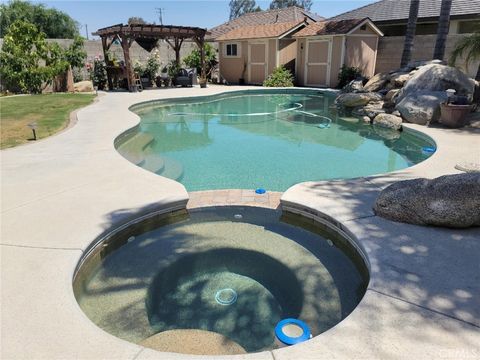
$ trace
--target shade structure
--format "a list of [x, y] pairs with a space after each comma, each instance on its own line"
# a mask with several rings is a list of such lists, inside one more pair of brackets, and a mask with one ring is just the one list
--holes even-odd
[[[206, 78], [204, 45], [205, 39], [205, 35], [208, 33], [206, 29], [195, 27], [168, 25], [136, 24], [127, 25], [122, 24], [118, 24], [99, 29], [92, 34], [101, 37], [105, 61], [108, 65], [109, 59], [108, 51], [114, 41], [118, 40], [122, 47], [124, 55], [125, 69], [129, 91], [137, 91], [134, 79], [134, 74], [129, 50], [132, 43], [136, 41], [141, 47], [150, 52], [156, 45], [158, 40], [162, 39], [168, 42], [175, 52], [177, 65], [180, 61], [180, 51], [183, 41], [187, 39], [193, 40], [199, 48], [201, 57], [201, 77]], [[110, 90], [113, 86], [112, 79], [112, 74], [107, 65], [107, 77]]]

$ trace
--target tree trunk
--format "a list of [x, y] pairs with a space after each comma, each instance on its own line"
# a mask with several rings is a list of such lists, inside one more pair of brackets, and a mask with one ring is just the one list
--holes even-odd
[[442, 0], [439, 20], [437, 34], [436, 42], [433, 57], [433, 59], [444, 60], [446, 42], [449, 31], [450, 19], [450, 13], [452, 2], [452, 0]]
[[478, 67], [476, 75], [475, 80], [480, 81], [480, 65], [479, 63], [479, 67]]
[[410, 6], [409, 17], [404, 43], [404, 47], [402, 55], [400, 67], [404, 67], [410, 62], [411, 58], [411, 53], [413, 46], [414, 39], [415, 35], [416, 25], [418, 14], [420, 0], [411, 0]]

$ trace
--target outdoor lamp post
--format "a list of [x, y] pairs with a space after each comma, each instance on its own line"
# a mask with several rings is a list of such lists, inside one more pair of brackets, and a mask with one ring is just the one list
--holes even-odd
[[37, 126], [37, 122], [33, 122], [27, 125], [27, 126], [32, 129], [33, 135], [33, 140], [37, 140], [36, 132]]

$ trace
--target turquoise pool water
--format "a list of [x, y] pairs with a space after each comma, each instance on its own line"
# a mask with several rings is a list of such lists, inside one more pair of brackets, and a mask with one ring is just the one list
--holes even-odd
[[434, 146], [432, 141], [410, 131], [396, 132], [362, 123], [353, 117], [337, 114], [332, 107], [335, 96], [330, 92], [315, 90], [270, 90], [260, 89], [199, 98], [188, 98], [135, 105], [132, 110], [141, 117], [140, 125], [119, 140], [118, 151], [129, 160], [148, 170], [181, 182], [189, 191], [230, 188], [253, 189], [261, 187], [274, 191], [284, 191], [294, 184], [306, 181], [357, 177], [389, 172], [411, 166], [428, 158], [430, 154], [423, 152], [421, 148]]

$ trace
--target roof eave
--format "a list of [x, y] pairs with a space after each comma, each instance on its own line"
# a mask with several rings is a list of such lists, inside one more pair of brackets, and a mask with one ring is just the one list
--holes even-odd
[[384, 33], [375, 25], [371, 19], [367, 17], [344, 35], [348, 35], [351, 34], [354, 32], [364, 25], [367, 24], [380, 36], [384, 37]]

